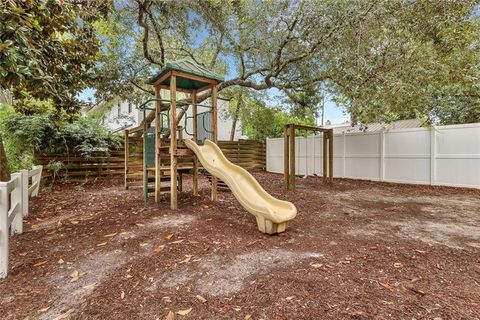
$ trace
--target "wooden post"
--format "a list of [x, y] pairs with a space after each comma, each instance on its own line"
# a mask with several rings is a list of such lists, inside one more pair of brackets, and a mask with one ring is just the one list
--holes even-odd
[[289, 190], [289, 178], [290, 180], [289, 173], [289, 156], [290, 158], [289, 149], [289, 125], [285, 125], [284, 130], [284, 186], [286, 190]]
[[22, 196], [22, 177], [21, 173], [13, 173], [11, 176], [13, 181], [15, 179], [15, 187], [11, 193], [11, 200], [10, 209], [15, 207], [18, 203], [20, 210], [16, 212], [11, 224], [11, 234], [21, 234], [23, 231], [23, 219]]
[[176, 110], [176, 75], [172, 75], [170, 83], [170, 100], [171, 98], [170, 111], [171, 122], [170, 129], [170, 149], [171, 167], [170, 178], [171, 186], [170, 190], [171, 200], [171, 209], [176, 211], [177, 207], [177, 166], [178, 162], [177, 155], [177, 149]]
[[[179, 172], [178, 170], [178, 175], [177, 190], [181, 192], [183, 192], [183, 172], [181, 169]], [[177, 126], [178, 138], [178, 140], [183, 142], [183, 127], [181, 126]]]
[[0, 182], [0, 279], [7, 277], [8, 267], [8, 262], [9, 240], [9, 227], [8, 222], [9, 200], [8, 186], [7, 182]]
[[327, 131], [323, 131], [323, 170], [323, 182], [326, 183], [328, 182], [327, 174], [328, 168], [329, 155], [328, 154], [328, 145], [327, 147], [328, 141], [328, 133]]
[[[22, 194], [21, 200], [22, 204], [23, 213], [23, 217], [27, 217], [29, 212], [29, 170], [21, 170], [20, 172], [21, 176]], [[39, 183], [38, 182], [36, 190], [40, 187]]]
[[333, 162], [334, 158], [333, 149], [333, 129], [330, 129], [328, 133], [329, 139], [329, 183], [332, 183], [333, 181]]
[[[217, 120], [217, 90], [216, 85], [212, 85], [212, 93], [211, 97], [212, 105], [212, 123], [213, 139], [213, 143], [218, 144]], [[217, 177], [216, 177], [212, 175], [212, 181], [211, 200], [216, 202], [217, 198], [217, 186], [218, 182]]]
[[[192, 105], [193, 123], [193, 139], [195, 143], [198, 143], [198, 134], [197, 113], [197, 94], [196, 90], [193, 90], [191, 94]], [[198, 160], [196, 156], [197, 155], [194, 155], [193, 164], [193, 195], [198, 195]]]
[[[155, 106], [155, 201], [157, 204], [160, 200], [161, 192], [161, 178], [162, 174], [160, 169], [161, 167], [161, 157], [160, 153], [161, 141], [161, 114], [160, 116], [161, 108], [161, 101], [157, 100]], [[161, 99], [160, 88], [155, 86], [155, 93], [156, 99]], [[147, 186], [148, 184], [148, 170], [147, 172]]]
[[124, 160], [124, 167], [125, 165], [124, 172], [124, 176], [125, 174], [124, 181], [124, 185], [125, 189], [128, 189], [128, 175], [129, 155], [129, 131], [127, 128], [124, 133], [124, 153], [125, 151]]
[[296, 142], [295, 139], [295, 125], [291, 125], [290, 128], [289, 132], [290, 140], [290, 171], [289, 175], [290, 179], [290, 189], [295, 190], [296, 188], [296, 182], [295, 184], [296, 177], [296, 173], [295, 166], [296, 168], [296, 163], [295, 154], [296, 156], [295, 147]]

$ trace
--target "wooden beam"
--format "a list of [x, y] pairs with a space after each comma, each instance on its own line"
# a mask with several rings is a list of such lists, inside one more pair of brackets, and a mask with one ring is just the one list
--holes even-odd
[[124, 167], [125, 165], [124, 172], [125, 170], [124, 185], [125, 189], [128, 189], [127, 176], [128, 176], [129, 156], [129, 131], [127, 128], [124, 133]]
[[162, 82], [172, 76], [172, 71], [170, 71], [166, 73], [161, 77], [154, 82], [153, 86], [155, 87], [161, 84], [161, 82]]
[[[155, 165], [155, 201], [157, 204], [160, 200], [161, 192], [161, 178], [162, 174], [159, 169], [161, 166], [161, 158], [159, 154], [161, 145], [161, 139], [160, 135], [161, 129], [161, 118], [160, 114], [161, 110], [161, 102], [156, 100], [155, 107]], [[155, 95], [157, 99], [161, 99], [161, 91], [158, 85], [155, 89]]]
[[[198, 123], [197, 112], [197, 93], [194, 89], [191, 93], [192, 106], [193, 122], [193, 139], [197, 144], [198, 142], [198, 128], [197, 121]], [[195, 154], [194, 158], [193, 179], [193, 195], [198, 195], [198, 160]]]
[[176, 211], [177, 207], [177, 165], [178, 159], [176, 154], [177, 150], [177, 141], [176, 118], [176, 76], [172, 75], [170, 83], [170, 98], [171, 102], [170, 115], [171, 126], [170, 124], [170, 152], [171, 170], [170, 177], [171, 185], [170, 189], [171, 203], [171, 209]]
[[332, 183], [333, 181], [333, 162], [334, 158], [333, 151], [333, 129], [330, 129], [328, 133], [329, 139], [329, 183]]
[[175, 75], [175, 76], [191, 80], [207, 83], [211, 85], [213, 84], [214, 85], [218, 84], [218, 81], [213, 79], [209, 79], [204, 77], [186, 73], [176, 70], [174, 70], [170, 72], [172, 72], [172, 76]]
[[[216, 83], [212, 85], [211, 105], [212, 103], [212, 120], [213, 142], [218, 145], [218, 138], [217, 117], [217, 92]], [[216, 201], [218, 196], [217, 191], [218, 180], [216, 176], [212, 176], [212, 181], [211, 186], [212, 184], [211, 197], [212, 201]]]
[[307, 130], [319, 132], [327, 132], [332, 129], [319, 127], [303, 125], [293, 124], [289, 124], [289, 126], [293, 126], [295, 130], [296, 129], [303, 130]]

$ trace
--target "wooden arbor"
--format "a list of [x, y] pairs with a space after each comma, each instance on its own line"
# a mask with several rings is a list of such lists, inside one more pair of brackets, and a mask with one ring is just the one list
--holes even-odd
[[295, 170], [296, 166], [295, 159], [295, 130], [300, 130], [316, 132], [323, 132], [323, 179], [324, 183], [329, 183], [333, 182], [333, 130], [325, 128], [292, 124], [287, 124], [284, 128], [284, 185], [287, 190], [295, 190]]
[[[177, 107], [188, 108], [191, 104], [193, 117], [193, 139], [197, 141], [198, 132], [197, 123], [197, 94], [204, 91], [211, 90], [211, 110], [212, 116], [211, 127], [213, 142], [218, 144], [217, 125], [217, 85], [224, 80], [202, 66], [185, 60], [169, 63], [154, 77], [149, 82], [154, 85], [156, 98], [155, 115], [155, 201], [158, 202], [161, 190], [162, 175], [170, 175], [170, 187], [171, 209], [177, 209], [177, 179], [179, 168], [179, 159], [183, 160], [182, 165], [190, 160], [192, 165], [191, 169], [193, 174], [193, 193], [197, 195], [198, 185], [198, 161], [193, 153], [183, 145], [181, 134], [177, 130]], [[170, 129], [166, 135], [163, 129], [162, 112], [169, 111], [168, 119]], [[212, 184], [211, 197], [214, 202], [217, 198], [217, 178], [212, 176]], [[161, 96], [162, 90], [167, 90], [170, 96], [169, 105], [165, 107]], [[177, 92], [187, 95], [179, 106], [177, 99]], [[184, 165], [181, 169], [190, 169]]]

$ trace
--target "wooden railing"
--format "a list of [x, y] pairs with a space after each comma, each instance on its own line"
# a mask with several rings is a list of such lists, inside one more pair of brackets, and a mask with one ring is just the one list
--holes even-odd
[[37, 166], [30, 170], [23, 170], [18, 173], [11, 174], [11, 180], [7, 182], [0, 182], [0, 279], [6, 277], [8, 273], [8, 262], [9, 240], [9, 235], [20, 234], [23, 232], [23, 218], [28, 215], [29, 201], [30, 196], [34, 197], [37, 196], [40, 185], [42, 170], [42, 166]]

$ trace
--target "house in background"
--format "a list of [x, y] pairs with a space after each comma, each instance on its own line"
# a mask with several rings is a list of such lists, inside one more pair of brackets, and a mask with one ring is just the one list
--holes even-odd
[[[97, 113], [101, 115], [100, 119], [102, 125], [109, 130], [113, 132], [122, 132], [126, 129], [133, 128], [141, 124], [143, 117], [143, 111], [138, 109], [135, 103], [119, 99], [114, 99], [106, 103], [101, 103], [87, 110], [84, 110], [84, 114]], [[230, 140], [233, 119], [229, 115], [228, 109], [230, 101], [218, 98], [218, 140]], [[209, 108], [197, 106], [197, 119], [198, 135], [199, 141], [207, 138], [211, 138], [210, 128], [211, 124], [211, 115]], [[192, 108], [189, 107], [186, 114], [180, 121], [179, 126], [183, 126], [183, 137], [187, 139], [192, 138], [191, 134], [193, 131], [193, 121]], [[240, 119], [238, 119], [236, 125], [234, 136], [234, 140], [242, 139], [242, 125]], [[208, 101], [201, 104], [210, 105]]]

